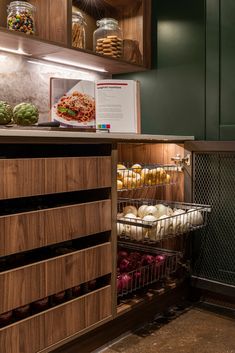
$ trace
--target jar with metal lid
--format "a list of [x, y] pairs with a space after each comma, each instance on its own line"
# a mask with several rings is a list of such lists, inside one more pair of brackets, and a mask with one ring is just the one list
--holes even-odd
[[97, 22], [98, 29], [94, 32], [93, 37], [93, 50], [97, 53], [110, 57], [121, 58], [123, 53], [123, 34], [118, 22], [118, 21], [112, 18], [103, 18]]
[[28, 34], [35, 34], [35, 16], [36, 8], [31, 4], [27, 2], [23, 1], [14, 1], [9, 4], [7, 11], [8, 11], [7, 24], [7, 29], [22, 32]]
[[81, 12], [73, 12], [72, 15], [72, 46], [76, 48], [78, 48], [85, 49], [86, 45], [85, 44], [86, 37], [85, 36], [85, 29], [86, 23], [84, 18]]

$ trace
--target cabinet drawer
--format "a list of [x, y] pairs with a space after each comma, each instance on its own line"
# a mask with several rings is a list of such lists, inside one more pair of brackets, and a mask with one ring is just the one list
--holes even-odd
[[2, 181], [0, 187], [0, 199], [5, 199], [38, 195], [85, 190], [96, 188], [107, 187], [111, 186], [111, 157], [64, 157], [66, 158], [11, 159], [0, 160], [0, 180]]
[[45, 348], [73, 335], [78, 334], [84, 330], [96, 324], [102, 324], [102, 321], [111, 319], [111, 286], [107, 286], [103, 288], [69, 302], [56, 307], [30, 318], [0, 330], [0, 341], [1, 353], [35, 353]]
[[77, 238], [88, 235], [111, 230], [111, 200], [102, 200], [93, 202], [56, 208], [0, 217], [0, 256], [4, 256], [19, 252], [25, 251]]
[[4, 293], [0, 298], [0, 314], [16, 308], [56, 293], [110, 273], [112, 268], [111, 257], [111, 243], [106, 243], [81, 250], [40, 262], [0, 273], [0, 293]]

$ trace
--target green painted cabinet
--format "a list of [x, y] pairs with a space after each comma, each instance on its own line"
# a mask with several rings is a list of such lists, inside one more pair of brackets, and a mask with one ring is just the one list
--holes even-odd
[[204, 5], [204, 0], [153, 0], [152, 31], [153, 59], [153, 70], [146, 72], [135, 74], [126, 75], [120, 77], [140, 80], [141, 84], [142, 124], [142, 133], [165, 134], [194, 135], [199, 139], [205, 139], [205, 46]]
[[179, 134], [194, 135], [197, 139], [218, 140], [235, 140], [235, 0], [153, 0], [153, 6], [152, 27], [153, 69], [147, 72], [122, 76], [126, 78], [137, 79], [141, 81], [142, 129], [143, 133], [166, 134]]

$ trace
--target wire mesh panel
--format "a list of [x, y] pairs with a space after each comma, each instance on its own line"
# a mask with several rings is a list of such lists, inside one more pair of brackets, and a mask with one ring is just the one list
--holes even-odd
[[117, 288], [118, 296], [122, 297], [139, 289], [146, 287], [163, 279], [167, 278], [177, 270], [181, 255], [181, 254], [175, 251], [163, 250], [153, 247], [123, 243], [119, 242], [118, 247], [118, 257], [117, 266], [118, 264]]
[[235, 285], [235, 153], [215, 153], [211, 154], [201, 153], [195, 153], [195, 160], [193, 201], [199, 203], [209, 203], [212, 207], [212, 211], [208, 220], [207, 227], [201, 230], [199, 234], [194, 239], [194, 256], [193, 273], [195, 276], [220, 282], [231, 285]]

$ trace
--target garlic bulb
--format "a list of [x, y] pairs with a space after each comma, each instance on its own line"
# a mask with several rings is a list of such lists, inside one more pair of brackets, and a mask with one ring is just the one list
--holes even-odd
[[125, 206], [123, 210], [124, 216], [128, 214], [133, 214], [133, 215], [137, 216], [137, 208], [135, 206], [129, 205], [127, 206]]

